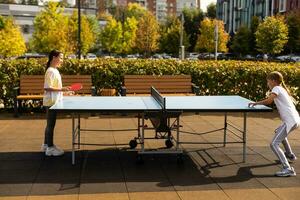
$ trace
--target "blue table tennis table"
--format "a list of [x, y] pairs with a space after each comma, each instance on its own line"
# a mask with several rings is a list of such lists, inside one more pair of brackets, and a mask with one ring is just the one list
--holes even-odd
[[[100, 130], [85, 129], [81, 128], [80, 123], [81, 114], [86, 113], [99, 113], [122, 114], [133, 114], [137, 115], [138, 123], [137, 132], [137, 136], [129, 142], [130, 147], [135, 148], [139, 143], [141, 147], [138, 154], [138, 159], [141, 159], [141, 155], [146, 154], [169, 153], [179, 155], [179, 159], [184, 151], [179, 147], [183, 142], [180, 142], [180, 133], [185, 133], [180, 131], [180, 116], [184, 113], [217, 112], [224, 113], [224, 127], [216, 130], [224, 130], [224, 137], [222, 142], [184, 142], [186, 144], [221, 144], [225, 145], [231, 143], [241, 143], [243, 146], [243, 162], [246, 162], [246, 144], [247, 122], [247, 112], [272, 112], [271, 108], [261, 105], [249, 108], [248, 103], [253, 101], [239, 96], [162, 96], [155, 88], [151, 87], [151, 96], [133, 96], [129, 97], [119, 96], [112, 97], [108, 96], [92, 96], [88, 97], [76, 96], [69, 96], [65, 97], [50, 108], [51, 111], [61, 112], [71, 114], [72, 118], [72, 164], [75, 165], [75, 156], [76, 144], [80, 149], [80, 135], [82, 131], [102, 131]], [[152, 139], [166, 139], [165, 145], [169, 148], [163, 149], [149, 150], [144, 148], [145, 140], [151, 138], [145, 138], [145, 130], [149, 129], [155, 130], [155, 135]], [[242, 129], [230, 123], [227, 119], [227, 112], [238, 112], [243, 113], [243, 125]], [[227, 131], [232, 132], [242, 140], [240, 141], [227, 142]], [[153, 127], [147, 127], [144, 120], [151, 120]], [[172, 132], [176, 132], [175, 136], [173, 136]]]

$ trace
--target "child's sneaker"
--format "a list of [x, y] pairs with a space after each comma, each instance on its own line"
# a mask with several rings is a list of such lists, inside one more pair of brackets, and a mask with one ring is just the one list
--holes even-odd
[[289, 168], [285, 168], [280, 171], [275, 173], [275, 176], [282, 177], [296, 176], [296, 173], [293, 167]]
[[47, 150], [48, 146], [47, 144], [42, 144], [41, 146], [41, 150], [44, 152]]
[[47, 156], [60, 156], [64, 154], [64, 151], [61, 149], [55, 146], [51, 146], [53, 147], [47, 147], [45, 154]]
[[286, 151], [285, 154], [286, 158], [290, 161], [292, 161], [292, 162], [297, 160], [297, 158], [294, 153], [288, 154]]

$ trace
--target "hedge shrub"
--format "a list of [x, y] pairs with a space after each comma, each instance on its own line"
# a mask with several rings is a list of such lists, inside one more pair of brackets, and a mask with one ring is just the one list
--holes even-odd
[[[93, 84], [98, 88], [103, 88], [107, 87], [114, 88], [119, 88], [122, 84], [122, 79], [125, 74], [150, 74], [161, 75], [190, 74], [194, 83], [200, 87], [201, 95], [239, 95], [254, 100], [258, 100], [265, 97], [267, 90], [266, 77], [269, 72], [276, 70], [282, 72], [287, 83], [290, 87], [295, 98], [298, 101], [297, 108], [300, 109], [300, 65], [296, 64], [243, 61], [187, 61], [165, 60], [150, 60], [104, 59], [99, 59], [95, 60], [65, 60], [63, 66], [59, 69], [62, 74], [92, 74]], [[13, 91], [12, 88], [19, 85], [19, 78], [21, 74], [44, 74], [44, 70], [46, 59], [32, 59], [28, 60], [14, 60], [10, 61], [4, 60], [0, 60], [0, 98], [4, 103], [7, 108], [12, 106]]]

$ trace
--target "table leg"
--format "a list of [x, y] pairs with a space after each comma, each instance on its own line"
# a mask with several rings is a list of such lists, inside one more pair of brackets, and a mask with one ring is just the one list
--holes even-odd
[[145, 132], [144, 121], [145, 121], [144, 114], [142, 114], [142, 122], [141, 137], [141, 152], [144, 152], [144, 130]]
[[179, 139], [180, 141], [179, 134], [180, 130], [179, 132], [180, 124], [180, 117], [178, 116], [176, 120], [177, 120], [177, 125], [175, 126], [177, 126], [176, 130], [177, 134], [176, 145], [176, 152], [179, 148]]
[[246, 139], [247, 124], [247, 114], [245, 111], [244, 116], [244, 120], [243, 125], [244, 123], [243, 136], [243, 162], [246, 162], [246, 143], [247, 137]]
[[80, 149], [80, 136], [81, 138], [80, 134], [81, 124], [80, 118], [80, 114], [78, 114], [78, 127], [77, 125], [78, 129], [78, 136], [77, 134], [78, 138], [77, 141], [78, 139], [78, 149]]
[[227, 138], [227, 112], [225, 112], [224, 123], [224, 137], [223, 146], [225, 147], [226, 146]]
[[75, 116], [76, 115], [72, 114], [72, 165], [75, 165], [75, 143], [74, 145], [75, 141], [75, 133], [76, 135], [75, 130]]

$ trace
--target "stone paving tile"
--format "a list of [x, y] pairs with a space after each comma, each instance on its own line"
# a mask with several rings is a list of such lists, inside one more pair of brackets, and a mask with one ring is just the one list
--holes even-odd
[[103, 193], [99, 194], [80, 194], [79, 196], [79, 200], [96, 200], [94, 199], [101, 200], [129, 200], [129, 198], [128, 193]]
[[56, 199], [63, 200], [78, 200], [78, 195], [46, 195], [48, 196], [44, 195], [37, 195], [33, 196], [29, 196], [28, 195], [27, 200], [58, 200]]
[[178, 191], [178, 195], [179, 195], [181, 200], [208, 200], [206, 199], [213, 200], [230, 200], [230, 198], [221, 190], [204, 190], [202, 191]]
[[2, 197], [0, 195], [0, 200], [26, 200], [27, 198], [27, 196], [16, 196], [8, 197], [10, 196]]
[[130, 192], [129, 194], [130, 200], [141, 200], [139, 199], [148, 200], [163, 200], [161, 199], [168, 200], [181, 200], [177, 193], [175, 191], [173, 192], [167, 191], [169, 192]]
[[279, 188], [270, 188], [270, 190], [276, 194], [280, 199], [285, 200], [298, 200], [300, 195], [300, 191], [299, 187], [283, 187]]
[[235, 200], [242, 200], [240, 199], [246, 200], [250, 200], [267, 199], [274, 200], [278, 200], [282, 199], [280, 198], [276, 195], [266, 188], [264, 189], [225, 189], [224, 192], [228, 195], [230, 199]]

